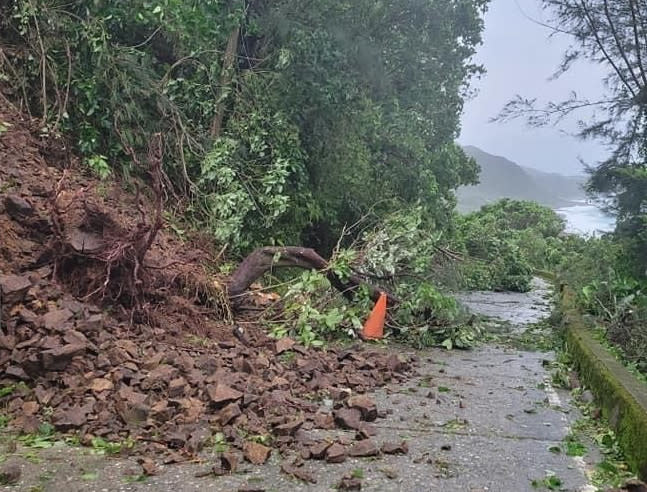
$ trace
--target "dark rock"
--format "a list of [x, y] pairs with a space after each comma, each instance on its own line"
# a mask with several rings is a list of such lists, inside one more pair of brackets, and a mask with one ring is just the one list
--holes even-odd
[[226, 425], [232, 422], [236, 418], [240, 416], [242, 412], [238, 404], [236, 403], [231, 403], [226, 406], [219, 412], [218, 416], [218, 420], [221, 425]]
[[346, 476], [341, 479], [337, 486], [337, 490], [361, 490], [362, 484], [360, 479]]
[[326, 441], [322, 441], [314, 444], [310, 446], [309, 450], [309, 454], [311, 459], [320, 460], [325, 458], [326, 452], [328, 448], [333, 444]]
[[326, 461], [330, 463], [341, 463], [345, 461], [347, 457], [346, 448], [340, 444], [336, 443], [329, 447], [326, 451]]
[[27, 292], [31, 286], [31, 283], [27, 275], [0, 275], [0, 291], [2, 303], [7, 306], [12, 306], [21, 303], [24, 299]]
[[211, 402], [217, 406], [220, 406], [224, 404], [229, 402], [238, 400], [243, 397], [243, 393], [240, 392], [224, 384], [220, 383], [216, 385], [211, 385], [207, 386], [206, 390]]
[[11, 485], [16, 484], [19, 480], [21, 476], [21, 469], [19, 465], [14, 463], [3, 465], [0, 469], [0, 485]]
[[629, 479], [621, 489], [630, 492], [647, 492], [647, 484], [637, 479]]
[[76, 428], [80, 428], [87, 423], [87, 413], [85, 409], [79, 406], [75, 406], [67, 410], [62, 411], [60, 409], [54, 412], [52, 420], [57, 430], [66, 431]]
[[73, 358], [84, 353], [86, 349], [86, 346], [82, 344], [69, 344], [57, 348], [48, 350], [41, 352], [40, 356], [42, 365], [45, 370], [54, 370], [52, 371], [62, 370], [66, 368]]
[[361, 413], [359, 409], [353, 408], [342, 408], [334, 412], [334, 419], [336, 424], [344, 429], [348, 429], [359, 430], [361, 426]]
[[387, 454], [399, 454], [403, 455], [408, 454], [408, 445], [406, 441], [403, 441], [399, 443], [393, 443], [387, 442], [383, 444], [381, 449], [382, 453]]
[[66, 308], [61, 309], [57, 309], [47, 312], [42, 318], [43, 325], [46, 329], [51, 331], [60, 330], [74, 315], [72, 311]]
[[23, 369], [22, 367], [14, 365], [10, 365], [4, 371], [6, 376], [21, 380], [26, 381], [31, 379]]
[[317, 481], [315, 477], [311, 473], [304, 469], [294, 464], [287, 463], [283, 463], [281, 466], [281, 471], [302, 481], [315, 484]]
[[279, 425], [274, 428], [274, 434], [278, 436], [294, 436], [304, 423], [303, 419], [299, 419], [285, 424]]
[[72, 248], [78, 252], [89, 253], [95, 253], [101, 250], [106, 245], [103, 239], [100, 235], [78, 229], [73, 230], [68, 238], [68, 243]]
[[275, 353], [278, 355], [291, 349], [295, 345], [295, 341], [290, 338], [282, 338], [277, 341], [275, 345]]
[[367, 457], [374, 456], [378, 455], [380, 451], [378, 447], [375, 442], [370, 439], [366, 439], [355, 443], [350, 449], [349, 454], [353, 457]]
[[183, 395], [187, 387], [187, 381], [183, 377], [179, 377], [174, 379], [169, 382], [168, 393], [170, 398], [175, 398]]
[[19, 222], [24, 219], [33, 216], [35, 212], [33, 206], [25, 199], [19, 196], [11, 194], [5, 197], [4, 203], [6, 212], [11, 218]]
[[216, 458], [216, 462], [213, 466], [212, 471], [216, 476], [227, 475], [235, 473], [237, 469], [239, 462], [239, 457], [234, 453], [230, 452], [226, 452], [221, 454]]
[[361, 417], [363, 420], [371, 422], [376, 420], [378, 414], [376, 405], [373, 399], [372, 399], [366, 395], [357, 395], [350, 397], [347, 401], [348, 407], [359, 409], [361, 413]]

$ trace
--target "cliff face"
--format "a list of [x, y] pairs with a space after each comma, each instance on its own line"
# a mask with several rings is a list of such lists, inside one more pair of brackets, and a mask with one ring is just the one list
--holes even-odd
[[521, 166], [503, 157], [492, 155], [474, 146], [465, 146], [464, 149], [467, 154], [474, 158], [481, 168], [480, 182], [477, 186], [461, 187], [458, 191], [458, 209], [463, 212], [467, 212], [479, 209], [483, 205], [504, 198], [531, 200], [553, 208], [557, 208], [570, 205], [574, 200], [585, 199], [585, 194], [582, 188], [586, 178], [582, 176], [565, 176], [541, 171]]

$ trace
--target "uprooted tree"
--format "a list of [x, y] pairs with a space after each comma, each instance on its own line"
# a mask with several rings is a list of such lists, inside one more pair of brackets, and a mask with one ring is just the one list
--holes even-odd
[[361, 285], [368, 287], [370, 298], [376, 302], [382, 292], [386, 293], [390, 304], [396, 304], [400, 301], [395, 295], [382, 288], [369, 283], [359, 275], [353, 274], [343, 277], [339, 275], [329, 268], [329, 263], [312, 249], [292, 246], [293, 247], [262, 247], [255, 250], [244, 259], [232, 275], [228, 283], [228, 291], [230, 298], [234, 300], [245, 292], [253, 282], [260, 278], [268, 271], [274, 268], [292, 267], [317, 270], [325, 272], [332, 285], [351, 301], [354, 297], [356, 289]]
[[146, 211], [138, 187], [134, 205], [138, 209], [139, 220], [130, 227], [118, 223], [104, 206], [90, 199], [87, 190], [82, 189], [76, 192], [70, 192], [65, 189], [67, 174], [60, 180], [53, 191], [50, 203], [53, 234], [48, 253], [52, 256], [54, 267], [54, 278], [73, 287], [76, 294], [87, 299], [102, 299], [107, 298], [133, 308], [141, 308], [144, 286], [148, 282], [145, 258], [163, 225], [162, 150], [162, 134], [155, 134], [150, 141], [148, 155], [149, 174], [154, 205], [151, 217]]

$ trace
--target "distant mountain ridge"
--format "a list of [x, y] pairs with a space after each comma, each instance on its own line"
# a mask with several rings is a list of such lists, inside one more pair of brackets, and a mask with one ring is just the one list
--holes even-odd
[[475, 186], [460, 187], [457, 193], [458, 199], [458, 211], [467, 212], [479, 209], [483, 205], [494, 202], [502, 198], [506, 198], [535, 201], [552, 208], [558, 208], [571, 205], [578, 200], [582, 200], [586, 198], [583, 188], [586, 178], [582, 176], [565, 176], [554, 173], [548, 173], [522, 166], [503, 157], [490, 154], [474, 146], [463, 146], [465, 153], [474, 158], [481, 168], [480, 183]]

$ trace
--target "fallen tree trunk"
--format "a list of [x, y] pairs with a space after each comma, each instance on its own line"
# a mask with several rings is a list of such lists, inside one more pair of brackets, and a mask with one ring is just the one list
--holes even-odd
[[350, 300], [354, 298], [357, 287], [366, 286], [372, 300], [377, 301], [383, 291], [386, 294], [390, 305], [399, 304], [397, 297], [385, 290], [369, 283], [360, 276], [355, 274], [343, 279], [328, 268], [328, 261], [323, 258], [311, 248], [297, 247], [262, 247], [255, 250], [243, 260], [231, 277], [228, 283], [228, 291], [230, 299], [234, 300], [246, 292], [253, 282], [259, 278], [270, 269], [276, 268], [295, 267], [305, 269], [316, 270], [325, 272], [332, 285]]

